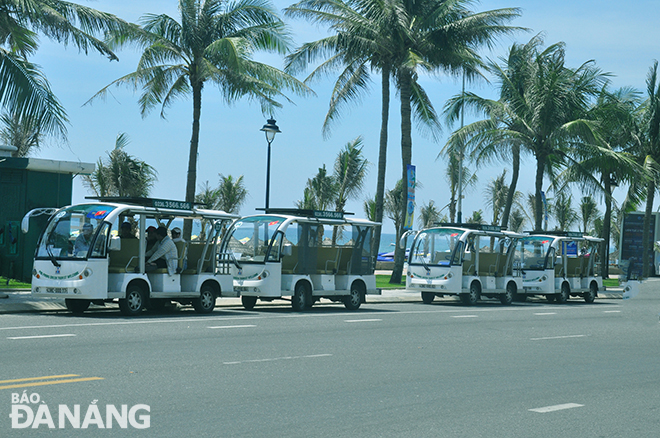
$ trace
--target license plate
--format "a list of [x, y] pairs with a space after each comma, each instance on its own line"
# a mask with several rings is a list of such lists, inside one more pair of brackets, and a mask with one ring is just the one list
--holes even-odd
[[68, 289], [66, 288], [48, 288], [46, 289], [47, 293], [68, 294]]

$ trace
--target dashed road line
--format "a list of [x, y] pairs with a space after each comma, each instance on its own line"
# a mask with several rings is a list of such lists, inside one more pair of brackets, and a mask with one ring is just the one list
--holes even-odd
[[224, 329], [243, 328], [249, 328], [258, 327], [255, 325], [231, 325], [229, 326], [210, 326], [207, 328], [212, 329]]
[[[0, 390], [3, 389], [9, 389], [27, 387], [41, 386], [58, 384], [79, 382], [101, 380], [105, 379], [101, 377], [87, 377], [71, 378], [76, 377], [80, 375], [72, 374], [66, 375], [46, 376], [38, 377], [6, 380], [0, 381]], [[9, 385], [1, 385], [4, 383], [9, 383]]]
[[535, 338], [531, 338], [529, 339], [533, 341], [542, 340], [549, 340], [560, 339], [577, 338], [586, 337], [586, 335], [567, 335], [563, 336], [545, 337]]
[[23, 336], [11, 337], [7, 337], [7, 339], [12, 340], [33, 339], [49, 338], [66, 337], [74, 337], [78, 335], [74, 334], [54, 334], [52, 335], [43, 335]]
[[378, 322], [383, 320], [381, 319], [359, 319], [355, 320], [346, 320], [343, 322], [350, 323], [369, 322]]
[[328, 357], [332, 356], [332, 354], [317, 354], [313, 355], [292, 356], [258, 359], [254, 359], [238, 361], [232, 361], [222, 362], [226, 365], [231, 365], [253, 363], [258, 363], [279, 361], [286, 360], [290, 360], [311, 358], [315, 358]]
[[546, 413], [575, 408], [582, 407], [585, 405], [574, 403], [565, 403], [567, 404], [562, 404], [531, 409], [529, 411], [540, 413]]

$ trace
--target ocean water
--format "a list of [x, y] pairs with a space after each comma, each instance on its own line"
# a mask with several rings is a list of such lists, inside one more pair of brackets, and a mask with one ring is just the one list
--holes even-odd
[[382, 253], [393, 252], [395, 248], [396, 235], [394, 234], [382, 233], [378, 253]]

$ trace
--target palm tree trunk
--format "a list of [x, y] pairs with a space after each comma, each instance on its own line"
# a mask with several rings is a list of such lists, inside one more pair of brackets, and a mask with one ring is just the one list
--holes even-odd
[[503, 227], [508, 228], [508, 223], [513, 201], [516, 191], [517, 185], [517, 181], [519, 177], [520, 163], [520, 148], [518, 144], [512, 148], [513, 155], [512, 174], [511, 181], [508, 192], [505, 206], [502, 218], [501, 225]]
[[542, 225], [544, 213], [543, 209], [543, 205], [541, 193], [543, 185], [543, 178], [545, 163], [545, 156], [537, 156], [537, 164], [535, 186], [535, 231], [542, 231]]
[[[195, 83], [191, 78], [193, 95], [193, 112], [192, 135], [190, 143], [189, 159], [185, 200], [187, 202], [194, 203], [196, 184], [196, 173], [198, 150], [200, 126], [202, 87], [203, 83]], [[192, 221], [184, 220], [183, 237], [185, 240], [190, 241], [192, 230]]]
[[[407, 205], [407, 168], [411, 163], [412, 154], [411, 119], [411, 72], [405, 70], [399, 73], [399, 87], [401, 102], [401, 142], [402, 164], [402, 180], [403, 186], [402, 195], [402, 207], [403, 219], [399, 227], [397, 239], [402, 235]], [[405, 254], [405, 250], [397, 244], [396, 246], [394, 262], [394, 268], [390, 279], [390, 283], [400, 284], [403, 268]]]
[[[610, 244], [611, 224], [612, 202], [611, 193], [612, 191], [610, 179], [611, 175], [609, 172], [604, 175], [605, 201], [605, 212], [603, 220], [604, 221], [603, 225], [602, 236], [601, 236], [604, 240], [602, 246], [601, 254], [602, 265], [601, 274], [604, 279], [609, 277], [609, 252]], [[586, 226], [585, 228], [585, 234], [586, 232]]]
[[652, 251], [650, 247], [650, 224], [654, 200], [656, 183], [654, 178], [651, 178], [648, 185], [646, 205], [643, 229], [643, 234], [642, 271], [642, 277], [647, 278], [654, 273], [649, 272], [649, 268], [650, 262], [649, 258]]
[[[382, 223], [384, 214], [384, 199], [386, 168], [387, 154], [388, 132], [390, 93], [390, 70], [387, 66], [382, 68], [382, 99], [381, 122], [380, 140], [378, 166], [378, 170], [375, 212], [376, 216], [376, 222]], [[373, 240], [372, 256], [375, 264], [377, 259], [380, 243], [382, 226], [376, 228]]]

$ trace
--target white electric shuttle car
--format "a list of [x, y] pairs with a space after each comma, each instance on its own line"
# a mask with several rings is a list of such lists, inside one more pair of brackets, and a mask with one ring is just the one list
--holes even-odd
[[268, 209], [262, 214], [244, 217], [232, 224], [223, 242], [222, 252], [232, 254], [236, 264], [231, 267], [234, 289], [240, 293], [245, 309], [253, 309], [257, 300], [270, 301], [281, 298], [290, 299], [294, 310], [308, 309], [321, 298], [343, 303], [347, 309], [357, 310], [364, 301], [367, 294], [381, 294], [376, 287], [371, 246], [373, 231], [377, 223], [359, 219], [345, 218], [343, 213], [335, 212], [289, 209]]
[[[219, 211], [200, 209], [186, 202], [140, 198], [89, 198], [89, 202], [49, 211], [50, 219], [38, 242], [35, 255], [31, 290], [34, 296], [64, 298], [68, 309], [77, 313], [85, 311], [91, 303], [102, 305], [110, 301], [118, 301], [121, 312], [127, 315], [136, 315], [146, 308], [158, 309], [173, 301], [185, 304], [192, 304], [198, 313], [209, 313], [215, 308], [216, 297], [239, 296], [234, 292], [229, 266], [231, 258], [217, 252], [223, 233], [236, 216]], [[177, 252], [176, 268], [172, 262], [169, 267], [150, 270], [146, 267], [147, 228], [165, 226], [170, 230], [176, 226], [184, 229], [183, 222], [190, 224], [193, 237], [190, 242], [175, 241]], [[23, 218], [23, 231], [28, 229], [30, 216], [36, 213], [44, 213], [45, 209], [35, 209]], [[122, 226], [127, 229], [122, 233]]]
[[523, 288], [520, 292], [523, 299], [527, 296], [543, 295], [551, 302], [565, 303], [572, 295], [582, 297], [588, 303], [593, 302], [602, 286], [602, 280], [598, 274], [599, 262], [598, 258], [599, 248], [603, 239], [583, 235], [579, 232], [530, 232], [521, 242], [520, 258], [515, 261], [523, 271]]
[[[420, 291], [423, 302], [429, 305], [436, 296], [441, 297], [448, 295], [459, 296], [462, 303], [473, 306], [481, 297], [497, 298], [505, 305], [511, 304], [516, 293], [523, 289], [522, 272], [514, 267], [514, 261], [517, 244], [522, 235], [501, 230], [499, 226], [463, 224], [443, 224], [439, 226], [416, 231], [407, 262], [406, 289], [412, 291]], [[406, 240], [404, 235], [401, 244]]]

